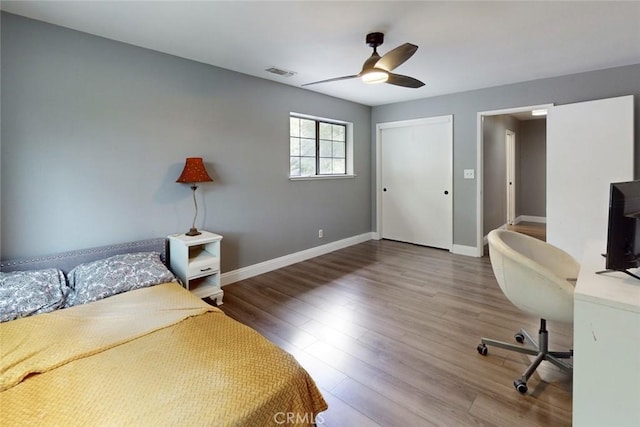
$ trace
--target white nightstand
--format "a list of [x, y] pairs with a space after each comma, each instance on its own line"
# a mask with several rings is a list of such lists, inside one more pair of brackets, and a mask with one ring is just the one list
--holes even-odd
[[201, 234], [197, 236], [188, 236], [183, 233], [168, 236], [169, 240], [170, 268], [178, 277], [185, 288], [201, 298], [209, 297], [214, 300], [218, 306], [222, 304], [223, 293], [220, 282], [220, 242], [223, 237], [213, 233], [200, 230]]

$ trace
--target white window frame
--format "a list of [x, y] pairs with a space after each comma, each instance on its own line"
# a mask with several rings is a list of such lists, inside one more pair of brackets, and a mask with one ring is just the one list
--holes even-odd
[[[293, 176], [289, 175], [289, 180], [294, 181], [314, 180], [335, 179], [353, 178], [356, 176], [354, 172], [353, 123], [335, 119], [327, 118], [294, 112], [290, 112], [288, 118], [293, 117], [343, 125], [346, 125], [346, 153], [345, 151], [346, 157], [346, 174], [330, 174], [302, 176]], [[287, 156], [289, 160], [290, 151]], [[290, 123], [288, 119], [286, 123]], [[288, 143], [286, 147], [290, 147]], [[289, 141], [289, 136], [286, 140]]]

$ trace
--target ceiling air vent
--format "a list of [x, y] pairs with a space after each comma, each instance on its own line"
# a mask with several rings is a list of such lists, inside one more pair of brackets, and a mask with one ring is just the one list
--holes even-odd
[[296, 74], [296, 72], [290, 71], [275, 67], [276, 66], [272, 66], [264, 70], [270, 73], [278, 75], [284, 77], [290, 77]]

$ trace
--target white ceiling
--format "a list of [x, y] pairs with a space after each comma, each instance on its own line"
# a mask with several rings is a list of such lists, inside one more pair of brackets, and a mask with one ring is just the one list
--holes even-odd
[[[394, 71], [423, 80], [427, 84], [418, 90], [384, 84], [368, 86], [357, 79], [311, 86], [306, 89], [372, 106], [566, 74], [640, 63], [640, 1], [566, 1], [468, 1], [375, 1], [371, 2], [315, 1], [91, 1], [1, 1], [1, 8], [6, 11], [112, 39], [294, 86], [339, 76], [357, 74], [372, 51], [364, 42], [366, 33], [377, 31], [385, 33], [385, 43], [378, 49], [381, 54], [405, 42], [417, 44], [419, 48], [415, 55]], [[270, 66], [297, 72], [293, 77], [286, 78], [264, 72]]]

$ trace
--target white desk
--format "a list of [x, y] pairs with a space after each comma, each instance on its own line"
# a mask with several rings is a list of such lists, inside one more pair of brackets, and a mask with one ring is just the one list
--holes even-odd
[[618, 272], [598, 275], [594, 272], [604, 269], [605, 260], [600, 254], [604, 252], [605, 244], [601, 242], [589, 242], [587, 246], [576, 286], [574, 300], [574, 360], [573, 383], [573, 423], [574, 427], [591, 426], [631, 426], [640, 427], [640, 280]]

